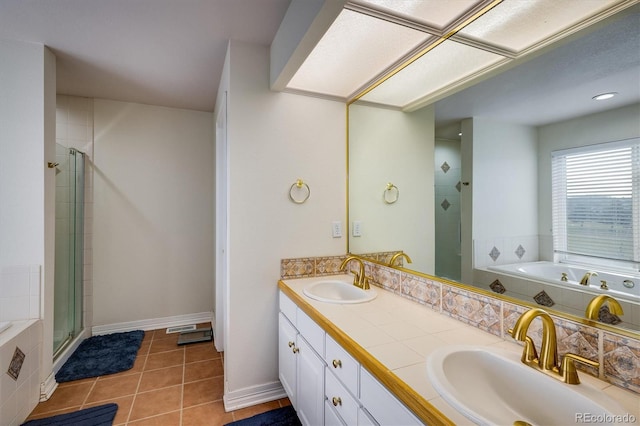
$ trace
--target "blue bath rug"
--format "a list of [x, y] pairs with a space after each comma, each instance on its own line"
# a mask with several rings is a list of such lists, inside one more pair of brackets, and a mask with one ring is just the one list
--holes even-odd
[[111, 403], [74, 412], [57, 415], [50, 417], [28, 421], [22, 424], [22, 426], [107, 426], [111, 426], [117, 412], [118, 404]]
[[281, 407], [252, 417], [226, 424], [225, 426], [301, 426], [301, 423], [296, 414], [295, 409], [291, 406]]
[[142, 341], [144, 337], [144, 331], [138, 330], [129, 332], [117, 333], [105, 335], [93, 336], [83, 341], [54, 377], [58, 383], [118, 373], [132, 368]]

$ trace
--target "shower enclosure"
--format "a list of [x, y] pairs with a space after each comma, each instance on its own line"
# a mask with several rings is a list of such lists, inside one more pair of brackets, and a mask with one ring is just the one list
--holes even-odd
[[66, 147], [56, 144], [56, 214], [55, 237], [55, 270], [54, 293], [54, 358], [64, 349], [69, 342], [82, 331], [83, 325], [82, 317], [83, 307], [83, 250], [84, 234], [83, 230], [84, 216], [84, 154], [76, 149]]

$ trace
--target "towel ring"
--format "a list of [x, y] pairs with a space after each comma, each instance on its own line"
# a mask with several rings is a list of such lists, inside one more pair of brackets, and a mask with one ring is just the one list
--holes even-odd
[[399, 190], [395, 185], [391, 183], [387, 183], [386, 187], [383, 193], [383, 199], [386, 204], [393, 204], [398, 201], [399, 195]]
[[[291, 201], [297, 204], [301, 204], [307, 201], [310, 196], [310, 189], [307, 183], [300, 179], [297, 179], [291, 186], [289, 192], [289, 197]], [[303, 198], [298, 197], [298, 198], [294, 197], [294, 191], [297, 193], [301, 191], [305, 191], [306, 193]]]

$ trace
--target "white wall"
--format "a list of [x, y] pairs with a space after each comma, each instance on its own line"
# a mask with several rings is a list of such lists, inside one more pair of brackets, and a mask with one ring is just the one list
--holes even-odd
[[[277, 284], [280, 274], [280, 259], [290, 257], [345, 254], [345, 238], [334, 239], [331, 235], [331, 221], [346, 219], [345, 105], [337, 102], [269, 91], [269, 51], [267, 47], [232, 41], [230, 45], [230, 82], [228, 103], [229, 185], [230, 189], [229, 222], [230, 247], [229, 258], [228, 330], [225, 356], [226, 380], [225, 403], [233, 405], [235, 400], [262, 389], [279, 387], [277, 360]], [[299, 177], [310, 185], [311, 195], [306, 203], [299, 205], [288, 200], [288, 189]]]
[[541, 257], [545, 260], [553, 260], [552, 246], [551, 173], [551, 153], [557, 150], [640, 137], [640, 103], [596, 114], [589, 115], [540, 127], [538, 131], [539, 143], [538, 160], [539, 190], [538, 194], [540, 211], [539, 220], [539, 226], [541, 237]]
[[206, 312], [212, 312], [213, 290], [213, 121], [210, 113], [96, 99], [94, 105], [94, 195], [93, 256], [94, 326]]
[[[12, 289], [25, 294], [28, 290], [30, 302], [25, 313], [13, 312], [21, 317], [44, 318], [44, 324], [37, 336], [37, 342], [32, 341], [30, 346], [38, 345], [37, 354], [30, 352], [31, 357], [42, 355], [30, 371], [36, 373], [27, 393], [21, 391], [24, 387], [14, 387], [15, 394], [3, 384], [0, 393], [3, 405], [10, 398], [9, 406], [17, 411], [15, 421], [19, 422], [38, 402], [39, 384], [50, 374], [52, 367], [52, 346], [54, 249], [55, 211], [55, 181], [54, 170], [46, 167], [47, 161], [55, 161], [55, 57], [44, 45], [4, 40], [0, 42], [0, 155], [2, 161], [0, 168], [0, 268], [4, 271], [23, 271], [17, 274], [10, 274], [13, 278], [22, 276], [29, 278], [10, 282]], [[7, 291], [7, 274], [0, 274], [0, 287]], [[40, 299], [40, 309], [31, 306], [36, 299]], [[30, 286], [26, 292], [24, 286]]]
[[[537, 237], [538, 233], [537, 170], [537, 133], [535, 128], [516, 124], [504, 123], [476, 117], [473, 121], [473, 177], [471, 183], [473, 194], [473, 220], [474, 258], [476, 267], [492, 264], [513, 263], [519, 261], [537, 260], [538, 254]], [[518, 259], [514, 251], [521, 245], [527, 251], [522, 259]], [[494, 246], [499, 250], [500, 256], [494, 262], [489, 255]]]
[[[349, 116], [349, 156], [350, 160], [349, 175], [349, 212], [350, 220], [361, 221], [362, 237], [350, 237], [349, 251], [353, 253], [364, 253], [403, 250], [410, 256], [413, 262], [410, 268], [426, 273], [434, 274], [435, 256], [434, 226], [435, 221], [434, 200], [434, 110], [432, 106], [410, 113], [389, 109], [351, 104]], [[392, 183], [399, 189], [398, 200], [393, 204], [386, 204], [383, 198], [387, 183]], [[387, 194], [392, 200], [396, 190], [393, 194]]]

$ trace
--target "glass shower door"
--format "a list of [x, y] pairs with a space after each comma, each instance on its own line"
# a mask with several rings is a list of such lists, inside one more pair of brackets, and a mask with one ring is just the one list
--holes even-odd
[[83, 262], [84, 186], [84, 154], [74, 149], [67, 148], [56, 144], [56, 202], [55, 253], [54, 312], [54, 357], [82, 330], [83, 272]]

